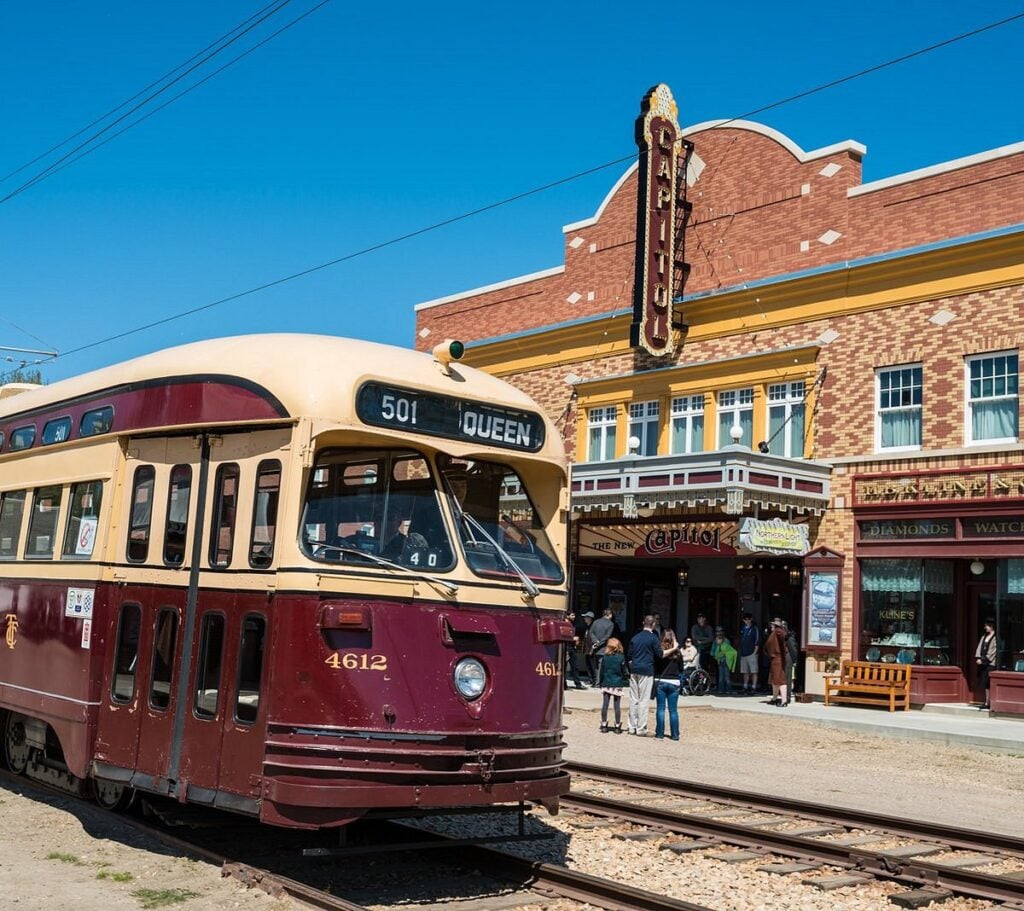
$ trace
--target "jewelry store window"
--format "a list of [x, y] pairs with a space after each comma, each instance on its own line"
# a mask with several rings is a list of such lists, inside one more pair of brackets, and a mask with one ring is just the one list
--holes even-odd
[[997, 573], [998, 585], [998, 603], [996, 613], [996, 626], [997, 648], [996, 669], [1014, 671], [1024, 673], [1024, 559], [999, 560]]
[[954, 565], [951, 560], [888, 559], [862, 559], [861, 564], [861, 625], [858, 653], [861, 660], [922, 665], [949, 665], [954, 653], [952, 635], [954, 608], [953, 595]]

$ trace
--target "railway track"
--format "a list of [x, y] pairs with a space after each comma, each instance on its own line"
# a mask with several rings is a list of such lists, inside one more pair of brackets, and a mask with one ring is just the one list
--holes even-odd
[[[563, 802], [573, 823], [565, 833], [539, 818], [528, 818], [528, 830], [567, 846], [586, 839], [586, 829], [597, 829], [605, 846], [609, 836], [658, 845], [659, 863], [672, 870], [674, 855], [702, 856], [724, 861], [754, 860], [758, 870], [799, 877], [803, 883], [839, 878], [852, 887], [884, 879], [907, 890], [900, 895], [942, 898], [953, 895], [982, 899], [1024, 911], [1024, 876], [997, 876], [983, 868], [1005, 860], [1017, 861], [1024, 872], [1024, 840], [771, 797], [573, 763], [574, 790]], [[398, 904], [408, 908], [440, 901], [450, 877], [452, 894], [473, 897], [459, 900], [460, 909], [493, 907], [497, 895], [503, 908], [574, 908], [585, 904], [614, 911], [712, 911], [707, 907], [573, 868], [582, 865], [566, 856], [556, 863], [537, 860], [543, 853], [524, 842], [507, 851], [452, 840], [451, 832], [462, 827], [451, 816], [443, 833], [386, 823], [362, 845], [328, 851], [319, 860], [301, 859], [303, 846], [316, 843], [308, 833], [289, 833], [239, 825], [237, 832], [198, 829], [183, 837], [179, 832], [90, 806], [98, 817], [128, 825], [185, 854], [202, 859], [248, 885], [327, 911], [368, 911], [352, 897], [379, 907]], [[356, 890], [355, 874], [370, 857], [389, 852], [388, 861], [379, 862], [408, 891], [391, 901], [370, 889]], [[496, 883], [465, 885], [465, 870], [482, 871]], [[7, 777], [26, 792], [51, 790], [21, 778]], [[428, 870], [432, 887], [415, 894], [412, 885]], [[893, 838], [911, 842], [895, 852], [881, 848]], [[954, 863], [942, 858], [953, 851], [974, 855]], [[333, 894], [329, 881], [341, 882], [345, 897]]]
[[[755, 854], [772, 855], [788, 860], [794, 875], [804, 875], [825, 864], [853, 874], [890, 879], [916, 889], [999, 902], [1008, 908], [1024, 908], [1024, 839], [853, 810], [629, 772], [612, 771], [593, 765], [570, 763], [574, 789], [562, 800], [565, 808], [687, 837], [673, 847], [680, 853], [699, 851], [720, 852], [724, 846], [739, 847]], [[991, 871], [1016, 865], [1019, 870], [1003, 874]], [[908, 842], [893, 848], [892, 841]]]
[[[387, 823], [382, 837], [375, 843], [322, 851], [309, 850], [310, 834], [274, 830], [268, 839], [267, 828], [227, 818], [222, 827], [211, 825], [196, 813], [186, 836], [161, 824], [153, 824], [135, 814], [113, 812], [45, 784], [0, 770], [0, 789], [6, 786], [43, 801], [50, 797], [83, 805], [94, 819], [115, 825], [125, 826], [183, 854], [218, 867], [224, 875], [275, 896], [288, 896], [303, 904], [326, 911], [370, 911], [366, 906], [338, 895], [323, 886], [325, 866], [387, 852], [394, 868], [402, 871], [412, 855], [429, 848], [430, 865], [434, 878], [443, 880], [445, 862], [438, 854], [455, 853], [450, 865], [485, 870], [501, 884], [501, 908], [511, 911], [518, 907], [552, 907], [552, 899], [566, 899], [565, 911], [585, 904], [616, 911], [714, 911], [704, 906], [672, 899], [555, 864], [543, 863], [423, 830]], [[473, 907], [494, 908], [494, 891], [475, 900], [459, 900], [460, 911], [470, 911]], [[416, 903], [405, 897], [393, 904], [414, 908]], [[463, 891], [466, 883], [456, 874], [451, 881]], [[449, 898], [435, 894], [428, 903]], [[411, 891], [414, 874], [405, 877]], [[280, 872], [283, 866], [293, 871], [290, 876]], [[250, 851], [244, 847], [247, 842], [257, 846]], [[304, 845], [310, 858], [302, 859]], [[378, 908], [387, 902], [373, 901]], [[226, 815], [213, 813], [223, 821]]]

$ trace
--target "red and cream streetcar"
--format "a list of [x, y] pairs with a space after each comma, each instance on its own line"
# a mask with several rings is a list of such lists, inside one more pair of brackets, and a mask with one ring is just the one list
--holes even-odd
[[536, 800], [553, 811], [569, 784], [561, 763], [561, 647], [572, 634], [565, 621], [565, 463], [560, 437], [530, 398], [500, 380], [454, 363], [462, 346], [445, 343], [429, 354], [332, 337], [268, 334], [207, 341], [161, 352], [44, 387], [3, 387], [0, 392], [0, 725], [4, 757], [10, 768], [119, 805], [139, 791], [232, 810], [284, 827], [338, 827], [374, 809], [453, 807]]

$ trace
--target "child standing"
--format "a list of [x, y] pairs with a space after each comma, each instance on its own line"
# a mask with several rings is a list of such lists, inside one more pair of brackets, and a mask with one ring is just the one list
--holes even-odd
[[[599, 672], [599, 683], [602, 693], [601, 723], [600, 732], [605, 733], [612, 729], [615, 733], [621, 733], [621, 700], [624, 687], [628, 685], [623, 646], [617, 638], [609, 638], [606, 644], [606, 652], [600, 661]], [[609, 700], [613, 700], [615, 724], [614, 728], [610, 729], [607, 721]]]

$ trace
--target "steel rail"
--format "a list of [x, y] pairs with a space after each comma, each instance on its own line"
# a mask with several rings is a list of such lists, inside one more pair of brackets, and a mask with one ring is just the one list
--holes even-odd
[[946, 889], [961, 895], [1024, 906], [1024, 882], [968, 869], [930, 863], [925, 859], [914, 857], [896, 859], [864, 846], [846, 846], [833, 842], [719, 820], [709, 817], [674, 812], [591, 795], [572, 794], [562, 798], [563, 806], [627, 821], [635, 824], [651, 826], [700, 839], [711, 837], [718, 841], [794, 858], [860, 870], [875, 876], [917, 886]]
[[467, 846], [440, 833], [407, 827], [402, 827], [419, 838], [433, 841], [440, 847], [450, 840], [459, 851], [458, 858], [463, 863], [471, 862], [475, 866], [488, 869], [497, 876], [522, 882], [530, 887], [568, 899], [596, 905], [611, 911], [715, 911], [705, 906], [672, 898], [555, 864], [532, 860], [495, 848], [479, 846]]
[[36, 791], [44, 795], [70, 799], [105, 821], [124, 825], [167, 846], [221, 868], [222, 876], [231, 876], [251, 887], [257, 887], [275, 897], [285, 895], [324, 911], [369, 911], [364, 906], [246, 863], [237, 862], [217, 852], [178, 837], [130, 816], [105, 809], [94, 803], [48, 784], [0, 769], [0, 785], [16, 786], [23, 791]]
[[[682, 797], [695, 797], [727, 803], [737, 803], [765, 811], [782, 812], [846, 826], [883, 829], [892, 834], [940, 842], [958, 850], [999, 851], [1024, 859], [1024, 838], [942, 825], [920, 820], [912, 820], [839, 806], [820, 804], [678, 779], [668, 778], [569, 761], [565, 767], [567, 772], [604, 780], [614, 784], [640, 785], [659, 790], [669, 791]], [[581, 797], [571, 792], [561, 800]]]

